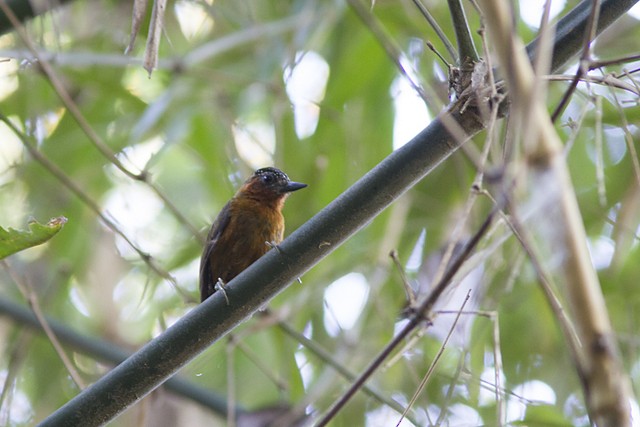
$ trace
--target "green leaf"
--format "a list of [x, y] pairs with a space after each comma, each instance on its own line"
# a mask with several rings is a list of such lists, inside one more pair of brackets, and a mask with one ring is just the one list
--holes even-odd
[[560, 409], [552, 405], [531, 405], [527, 407], [525, 419], [522, 421], [517, 421], [512, 424], [515, 425], [520, 425], [532, 427], [537, 426], [543, 426], [550, 427], [554, 426], [559, 427], [568, 427], [574, 425], [565, 418]]
[[53, 218], [46, 224], [41, 224], [34, 220], [28, 223], [29, 230], [16, 230], [12, 228], [6, 230], [0, 226], [0, 259], [1, 259], [25, 249], [42, 244], [58, 233], [67, 221], [67, 218], [62, 216]]

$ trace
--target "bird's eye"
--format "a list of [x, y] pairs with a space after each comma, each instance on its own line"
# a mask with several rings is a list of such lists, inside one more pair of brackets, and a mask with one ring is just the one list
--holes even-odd
[[267, 184], [272, 183], [274, 181], [274, 177], [272, 175], [268, 174], [262, 176], [262, 181]]

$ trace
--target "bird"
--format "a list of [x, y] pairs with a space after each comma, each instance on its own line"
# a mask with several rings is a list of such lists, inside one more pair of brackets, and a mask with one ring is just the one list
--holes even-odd
[[307, 184], [291, 181], [285, 173], [274, 167], [266, 167], [257, 170], [244, 183], [222, 209], [211, 226], [200, 261], [200, 294], [202, 303], [217, 290], [222, 290], [228, 306], [229, 300], [223, 286], [272, 248], [277, 246], [283, 239], [285, 226], [282, 210], [286, 199], [290, 193], [305, 188]]

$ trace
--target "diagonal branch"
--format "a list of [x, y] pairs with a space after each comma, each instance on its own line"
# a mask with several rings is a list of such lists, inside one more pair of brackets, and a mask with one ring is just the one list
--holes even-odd
[[0, 111], [0, 122], [4, 123], [20, 140], [29, 154], [91, 210], [95, 213], [100, 220], [112, 231], [123, 239], [156, 274], [169, 282], [187, 302], [190, 297], [186, 292], [180, 288], [175, 280], [167, 271], [160, 267], [154, 259], [140, 248], [118, 227], [114, 221], [110, 219], [108, 213], [103, 212], [98, 203], [90, 197], [82, 187], [77, 182], [72, 180], [59, 166], [51, 161], [38, 150], [28, 136], [21, 132], [13, 122]]
[[462, 67], [467, 66], [473, 66], [473, 63], [479, 62], [479, 59], [471, 34], [465, 12], [460, 0], [448, 0], [448, 3], [454, 25], [458, 47], [458, 66]]
[[[28, 0], [0, 0], [11, 10], [19, 22], [24, 22], [31, 18], [44, 14], [63, 4], [72, 1], [70, 0], [44, 1], [40, 2], [36, 2]], [[4, 34], [14, 29], [14, 25], [4, 12], [0, 12], [0, 35]]]
[[[152, 180], [146, 170], [137, 173], [130, 170], [123, 164], [116, 154], [91, 126], [86, 119], [80, 108], [75, 102], [48, 60], [40, 55], [31, 39], [11, 9], [5, 4], [4, 0], [0, 0], [0, 9], [15, 27], [16, 31], [38, 64], [62, 103], [88, 138], [91, 143], [110, 163], [128, 177], [134, 180], [144, 182], [163, 202], [178, 221], [185, 225], [194, 236], [202, 241], [201, 233], [168, 198]], [[153, 66], [153, 68], [157, 67], [157, 59]]]
[[[182, 367], [248, 317], [368, 223], [460, 147], [464, 141], [455, 138], [443, 121], [453, 121], [470, 137], [483, 129], [483, 123], [469, 106], [463, 114], [459, 109], [460, 104], [454, 104], [409, 142], [391, 154], [319, 213], [297, 230], [280, 245], [281, 251], [270, 251], [229, 283], [228, 295], [231, 304], [227, 305], [223, 295], [218, 292], [198, 306], [124, 362], [44, 420], [40, 426], [79, 425], [87, 426], [104, 424], [134, 404], [173, 375]], [[604, 29], [635, 4], [638, 0], [603, 0], [598, 29]], [[575, 44], [557, 37], [554, 41], [554, 55], [551, 68], [554, 72], [581, 49], [582, 32], [578, 32], [579, 40]], [[565, 37], [573, 32], [571, 27], [582, 25], [571, 13], [571, 19], [563, 19], [558, 24], [557, 34]], [[584, 0], [577, 8], [589, 7], [591, 0]]]
[[[624, 373], [617, 346], [599, 281], [588, 251], [586, 234], [576, 196], [565, 159], [562, 145], [540, 96], [536, 96], [536, 76], [524, 53], [524, 46], [514, 31], [507, 1], [482, 0], [483, 10], [499, 61], [504, 69], [509, 88], [513, 95], [511, 116], [518, 122], [529, 126], [522, 133], [528, 133], [528, 147], [525, 143], [530, 179], [526, 189], [530, 195], [546, 201], [551, 208], [547, 210], [537, 218], [540, 224], [555, 234], [544, 237], [553, 253], [562, 255], [562, 261], [558, 268], [576, 325], [576, 331], [581, 344], [576, 367], [583, 386], [588, 414], [595, 425], [602, 427], [630, 427], [632, 392], [628, 377]], [[585, 46], [592, 40], [591, 34]]]
[[[44, 319], [58, 339], [67, 347], [109, 364], [117, 365], [125, 360], [131, 355], [130, 351], [114, 343], [81, 334], [71, 329], [66, 325], [45, 315]], [[182, 378], [173, 377], [163, 385], [166, 389], [176, 394], [192, 400], [222, 416], [227, 412], [227, 402], [223, 397], [209, 390], [205, 389]], [[31, 310], [19, 304], [12, 302], [5, 298], [0, 298], [0, 317], [8, 317], [22, 328], [26, 328], [42, 332], [42, 323]], [[236, 407], [237, 415], [242, 413], [246, 410], [241, 407]]]

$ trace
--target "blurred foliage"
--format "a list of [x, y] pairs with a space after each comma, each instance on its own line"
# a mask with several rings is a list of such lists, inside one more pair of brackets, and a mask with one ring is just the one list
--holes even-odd
[[[27, 24], [28, 35], [50, 58], [55, 70], [88, 123], [132, 173], [147, 172], [148, 182], [128, 178], [97, 150], [62, 103], [36, 62], [24, 59], [24, 44], [14, 32], [0, 37], [1, 75], [0, 111], [37, 144], [37, 149], [83, 189], [134, 245], [175, 278], [179, 288], [196, 298], [201, 235], [220, 209], [254, 168], [272, 163], [309, 187], [289, 198], [285, 211], [289, 233], [314, 215], [392, 151], [395, 113], [392, 86], [400, 73], [371, 31], [345, 2], [176, 1], [168, 4], [158, 67], [149, 78], [137, 60], [143, 55], [147, 22], [129, 59], [122, 54], [130, 36], [131, 4], [126, 2], [77, 2]], [[459, 326], [409, 415], [418, 424], [496, 425], [495, 369], [501, 369], [500, 398], [513, 425], [587, 425], [578, 380], [562, 335], [521, 247], [504, 226], [497, 225], [475, 256], [466, 281], [456, 280], [456, 287], [473, 295]], [[58, 180], [23, 148], [15, 134], [0, 124], [0, 227], [18, 227], [29, 218], [68, 217], [68, 225], [46, 245], [11, 256], [0, 273], [0, 298], [23, 301], [13, 280], [31, 284], [45, 312], [77, 330], [134, 350], [153, 337], [193, 306]], [[406, 300], [400, 277], [388, 254], [396, 248], [410, 278], [424, 296], [437, 269], [427, 265], [438, 260], [448, 244], [471, 235], [491, 207], [484, 197], [475, 202], [459, 236], [453, 232], [461, 221], [477, 170], [466, 155], [460, 151], [304, 276], [270, 303], [277, 315], [328, 351], [338, 363], [354, 373], [360, 372], [392, 337]], [[640, 385], [638, 324], [640, 311], [639, 178], [636, 171], [640, 109], [637, 95], [593, 83], [579, 85], [579, 91], [556, 126], [564, 141], [572, 139], [567, 159], [614, 326], [619, 335], [625, 366], [636, 388]], [[281, 404], [298, 405], [316, 413], [324, 412], [349, 384], [322, 359], [267, 320], [252, 318], [183, 369], [182, 376], [250, 410]], [[0, 323], [2, 399], [0, 425], [33, 425], [78, 392], [48, 340], [23, 333], [19, 325], [5, 318]], [[447, 105], [446, 67], [425, 47], [428, 40], [444, 53], [443, 44], [409, 1], [377, 1], [371, 12], [413, 70], [411, 75], [437, 95], [432, 105]], [[368, 382], [380, 395], [406, 406], [437, 353], [454, 315], [442, 313]], [[308, 52], [319, 54], [329, 68], [316, 129], [307, 137], [299, 139], [284, 68], [298, 66]], [[113, 422], [113, 426], [162, 425], [161, 420], [179, 425], [226, 425], [222, 418], [184, 400], [162, 407], [169, 397], [159, 391]], [[367, 297], [355, 326], [337, 331], [325, 327], [327, 318], [337, 314], [328, 309], [323, 292], [331, 283], [353, 271], [365, 276]], [[640, 25], [627, 15], [595, 43], [594, 54], [602, 60], [636, 54], [640, 48]], [[361, 393], [336, 418], [334, 425], [395, 425], [400, 416], [369, 395]], [[424, 2], [449, 38], [455, 36], [445, 2]], [[73, 359], [88, 382], [95, 380], [107, 367], [75, 353]], [[497, 141], [489, 154], [489, 171], [503, 167], [503, 141]], [[569, 83], [551, 82], [548, 109], [552, 110]], [[478, 48], [481, 44], [477, 11], [466, 9]], [[451, 292], [439, 309], [457, 310], [462, 301]], [[153, 183], [187, 220], [176, 217], [149, 183]], [[552, 393], [526, 394], [527, 385], [544, 383]], [[604, 73], [638, 69], [638, 62], [605, 68]], [[529, 42], [536, 32], [519, 21], [520, 35]], [[487, 136], [483, 133], [467, 143], [482, 150]], [[256, 154], [272, 140], [276, 148], [265, 157]], [[238, 142], [244, 130], [255, 145]], [[496, 366], [495, 352], [501, 353], [501, 365]]]

